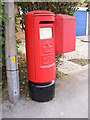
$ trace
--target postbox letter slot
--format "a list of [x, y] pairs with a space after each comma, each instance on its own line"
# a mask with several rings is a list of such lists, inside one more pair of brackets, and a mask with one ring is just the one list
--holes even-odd
[[39, 25], [40, 24], [52, 24], [54, 22], [52, 21], [40, 21]]

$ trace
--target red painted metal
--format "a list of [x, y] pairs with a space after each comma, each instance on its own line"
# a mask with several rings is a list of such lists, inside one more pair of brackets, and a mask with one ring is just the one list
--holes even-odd
[[56, 14], [55, 19], [55, 52], [56, 54], [60, 54], [72, 51], [76, 50], [75, 49], [76, 34], [76, 18], [73, 17], [68, 15], [60, 14]]
[[[41, 10], [43, 11], [39, 10], [41, 11], [35, 11], [29, 12], [25, 14], [25, 29], [26, 45], [26, 53], [27, 63], [27, 67], [28, 79], [33, 82], [40, 83], [44, 83], [49, 82], [55, 79], [55, 16], [52, 12]], [[51, 27], [52, 28], [53, 36], [52, 38], [40, 40], [40, 28], [47, 28]]]

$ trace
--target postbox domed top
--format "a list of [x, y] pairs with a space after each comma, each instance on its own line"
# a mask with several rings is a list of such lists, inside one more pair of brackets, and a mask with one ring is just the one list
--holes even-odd
[[44, 10], [33, 10], [35, 11], [27, 12], [25, 15], [33, 14], [31, 15], [48, 15], [46, 14], [50, 15], [54, 15], [54, 13], [50, 11]]

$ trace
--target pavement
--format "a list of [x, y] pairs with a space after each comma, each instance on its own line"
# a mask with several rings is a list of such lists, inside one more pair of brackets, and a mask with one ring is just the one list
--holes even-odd
[[24, 95], [16, 105], [11, 104], [8, 100], [4, 101], [4, 103], [2, 105], [2, 114], [3, 118], [88, 118], [88, 71], [87, 66], [85, 69], [80, 72], [78, 72], [73, 75], [67, 76], [62, 79], [57, 79], [56, 82], [55, 96], [54, 99], [48, 102], [43, 103], [39, 103], [31, 100], [27, 101], [25, 95]]
[[72, 52], [68, 53], [66, 53], [60, 58], [63, 63], [59, 66], [59, 70], [64, 73], [68, 74], [68, 75], [61, 79], [57, 79], [56, 82], [55, 96], [54, 99], [48, 102], [43, 103], [39, 103], [31, 100], [26, 100], [26, 95], [23, 95], [23, 97], [21, 97], [19, 103], [18, 101], [17, 105], [14, 105], [7, 100], [2, 102], [2, 114], [3, 118], [88, 118], [88, 70], [90, 67], [87, 66], [89, 65], [82, 66], [67, 60], [78, 58], [90, 59], [88, 55], [88, 45], [90, 45], [89, 41], [88, 36], [78, 36], [76, 39], [76, 50]]

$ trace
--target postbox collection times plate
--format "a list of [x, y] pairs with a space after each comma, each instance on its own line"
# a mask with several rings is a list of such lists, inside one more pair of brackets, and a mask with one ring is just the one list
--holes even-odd
[[40, 40], [48, 39], [52, 38], [52, 27], [47, 27], [45, 28], [39, 28], [40, 34]]

